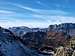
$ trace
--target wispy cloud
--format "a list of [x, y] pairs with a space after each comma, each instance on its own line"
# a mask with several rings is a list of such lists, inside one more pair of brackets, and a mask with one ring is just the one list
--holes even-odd
[[12, 11], [2, 10], [0, 10], [0, 13], [14, 13]]
[[19, 4], [13, 3], [11, 4], [14, 5], [23, 9], [31, 11], [35, 11], [37, 10], [32, 8], [25, 6]]
[[30, 11], [34, 13], [40, 14], [44, 14], [47, 15], [45, 14], [54, 15], [67, 15], [68, 13], [69, 12], [65, 12], [61, 10], [50, 10], [38, 9], [33, 8], [22, 5], [13, 3], [11, 4], [13, 5], [23, 9]]
[[[13, 26], [28, 26], [28, 27], [48, 27], [50, 24], [71, 23], [72, 22], [72, 23], [75, 23], [75, 20], [74, 21], [75, 17], [66, 17], [66, 16], [50, 16], [50, 18], [46, 19], [47, 20], [46, 22], [34, 21], [33, 22], [28, 22], [20, 19], [20, 20], [19, 19], [17, 20], [16, 18], [15, 20], [12, 21], [12, 20], [10, 21], [10, 20], [7, 20], [7, 21], [0, 21], [0, 26], [2, 26], [2, 27], [13, 27]], [[47, 21], [48, 21], [48, 22]]]
[[[8, 20], [9, 19], [0, 19], [0, 26], [5, 27], [9, 27], [18, 26], [22, 26], [35, 27], [47, 27], [51, 24], [55, 24], [66, 23], [64, 22], [68, 23], [72, 23], [70, 22], [75, 23], [75, 19], [74, 21], [75, 17], [65, 16], [58, 16], [54, 15], [56, 16], [52, 15], [54, 16], [50, 15], [51, 16], [47, 15], [36, 15], [38, 14], [32, 16], [35, 17], [35, 20], [31, 21], [22, 20], [20, 19], [16, 19], [12, 18]], [[38, 21], [39, 18], [41, 19], [39, 20], [43, 19], [41, 20], [43, 21]], [[37, 17], [38, 19], [36, 19]]]
[[75, 17], [69, 16], [62, 16], [58, 15], [60, 16], [56, 15], [33, 15], [34, 17], [39, 18], [47, 21], [44, 21], [49, 24], [53, 24], [66, 23], [72, 23], [70, 22], [75, 23]]
[[15, 12], [6, 10], [0, 10], [0, 16], [5, 16], [6, 14], [6, 16], [15, 14]]
[[0, 21], [0, 26], [1, 26], [6, 28], [13, 27], [17, 26], [15, 27], [20, 26], [26, 26], [31, 28], [36, 27], [43, 27], [48, 25], [46, 22], [46, 24], [39, 22], [35, 21], [37, 22], [33, 21], [34, 22], [27, 22], [23, 20], [18, 20], [20, 19], [16, 20], [16, 19], [12, 21], [10, 20], [4, 21]]
[[75, 19], [74, 21], [75, 17], [65, 16], [50, 16], [47, 20], [49, 21], [47, 22], [54, 24], [67, 23], [75, 23]]

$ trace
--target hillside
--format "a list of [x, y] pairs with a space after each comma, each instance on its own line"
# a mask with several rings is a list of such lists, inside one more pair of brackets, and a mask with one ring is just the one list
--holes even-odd
[[15, 36], [12, 32], [7, 29], [5, 29], [1, 27], [0, 28], [0, 56], [45, 56], [43, 54], [39, 54], [36, 50], [33, 50], [25, 46], [24, 44], [19, 37]]

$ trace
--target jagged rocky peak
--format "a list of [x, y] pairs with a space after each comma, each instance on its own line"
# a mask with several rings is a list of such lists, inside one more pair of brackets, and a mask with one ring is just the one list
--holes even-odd
[[21, 26], [19, 27], [10, 27], [9, 30], [17, 31], [18, 30], [29, 30], [31, 29], [25, 26]]
[[75, 36], [75, 23], [63, 23], [61, 24], [60, 24], [56, 25], [58, 24], [52, 25], [51, 25], [48, 27], [48, 31], [59, 32], [64, 32], [70, 35], [71, 36]]
[[74, 28], [75, 30], [75, 23], [61, 23], [63, 24], [60, 24], [56, 25], [58, 24], [52, 25], [50, 25], [49, 28], [51, 29], [60, 28], [64, 28], [65, 30], [65, 28], [69, 29], [73, 29]]
[[26, 33], [31, 31], [31, 29], [25, 26], [22, 26], [18, 27], [12, 27], [8, 29], [14, 33], [14, 34], [18, 36], [22, 36], [22, 35], [26, 34]]

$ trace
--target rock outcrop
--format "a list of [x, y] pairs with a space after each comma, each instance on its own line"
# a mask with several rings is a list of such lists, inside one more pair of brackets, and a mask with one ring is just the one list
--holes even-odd
[[48, 31], [57, 32], [65, 32], [67, 34], [71, 36], [75, 36], [75, 23], [64, 23], [57, 25], [58, 24], [54, 25], [50, 25], [48, 28]]

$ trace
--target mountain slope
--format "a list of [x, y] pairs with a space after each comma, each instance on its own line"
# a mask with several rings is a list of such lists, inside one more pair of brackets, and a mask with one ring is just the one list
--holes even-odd
[[46, 56], [48, 55], [39, 54], [37, 50], [34, 50], [27, 47], [21, 42], [19, 38], [17, 40], [17, 36], [15, 36], [12, 32], [7, 29], [5, 29], [1, 27], [0, 28], [0, 56]]

